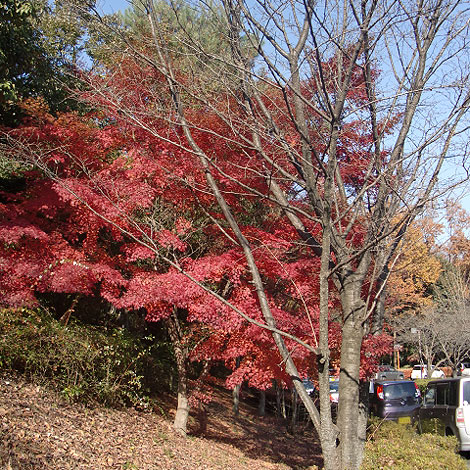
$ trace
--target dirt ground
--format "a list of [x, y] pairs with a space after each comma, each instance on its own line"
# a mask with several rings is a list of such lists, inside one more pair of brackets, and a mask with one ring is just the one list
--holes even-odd
[[84, 406], [65, 402], [54, 393], [39, 385], [29, 383], [19, 376], [8, 374], [0, 374], [0, 470], [68, 470], [72, 469], [95, 470], [109, 469], [154, 470], [229, 470], [238, 469], [263, 470], [312, 469], [321, 464], [321, 457], [317, 440], [311, 427], [307, 425], [298, 426], [295, 435], [288, 433], [284, 424], [272, 416], [259, 418], [248, 404], [242, 404], [239, 418], [235, 420], [231, 415], [230, 393], [218, 390], [213, 401], [207, 408], [207, 427], [202, 433], [200, 423], [195, 416], [191, 418], [191, 434], [185, 438], [172, 431], [171, 421], [174, 410], [172, 400], [164, 397], [153, 412], [142, 412], [131, 409], [88, 408]]

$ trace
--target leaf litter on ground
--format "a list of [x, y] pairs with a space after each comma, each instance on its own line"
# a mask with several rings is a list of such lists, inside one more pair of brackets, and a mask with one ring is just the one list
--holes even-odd
[[44, 386], [28, 382], [22, 377], [10, 373], [0, 375], [0, 470], [175, 470], [229, 470], [236, 469], [265, 470], [290, 470], [311, 469], [321, 465], [321, 456], [317, 439], [312, 427], [304, 424], [295, 434], [287, 433], [285, 423], [272, 416], [260, 418], [256, 416], [256, 408], [242, 403], [239, 417], [235, 419], [231, 413], [230, 393], [220, 388], [206, 410], [207, 422], [203, 432], [195, 416], [191, 417], [189, 437], [185, 438], [173, 431], [171, 421], [174, 403], [169, 397], [163, 397], [161, 405], [152, 412], [144, 412], [133, 409], [90, 408], [80, 404], [71, 404]]

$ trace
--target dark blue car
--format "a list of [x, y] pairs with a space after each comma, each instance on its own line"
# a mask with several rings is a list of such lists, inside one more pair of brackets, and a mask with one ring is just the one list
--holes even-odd
[[400, 423], [414, 423], [418, 418], [418, 414], [421, 403], [421, 395], [418, 387], [414, 381], [410, 380], [379, 381], [371, 382], [369, 392], [369, 404], [371, 414], [387, 420], [394, 420]]

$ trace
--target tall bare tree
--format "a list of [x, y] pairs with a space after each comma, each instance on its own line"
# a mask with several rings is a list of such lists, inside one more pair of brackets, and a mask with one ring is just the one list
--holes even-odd
[[438, 366], [443, 363], [450, 365], [456, 374], [458, 365], [470, 356], [470, 317], [468, 284], [463, 273], [456, 267], [448, 264], [435, 288], [433, 304], [425, 308], [421, 312], [405, 317], [399, 317], [395, 319], [394, 324], [400, 342], [412, 345], [418, 349], [420, 359], [427, 367], [427, 376], [431, 377], [431, 365]]

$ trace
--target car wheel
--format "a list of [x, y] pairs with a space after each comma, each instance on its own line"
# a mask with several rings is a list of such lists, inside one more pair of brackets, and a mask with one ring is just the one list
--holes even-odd
[[445, 434], [447, 436], [453, 436], [454, 434], [455, 433], [451, 430], [453, 429], [447, 428], [446, 427]]

